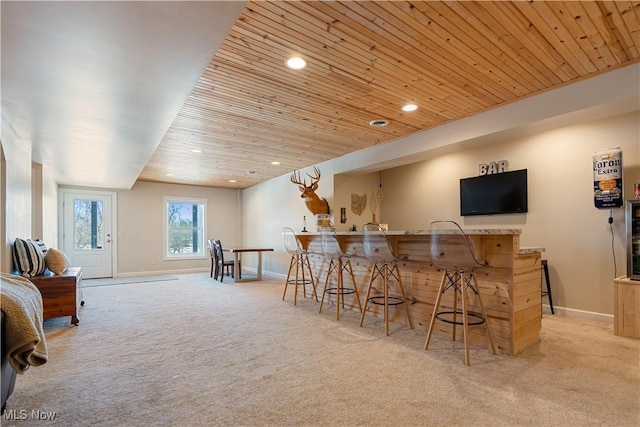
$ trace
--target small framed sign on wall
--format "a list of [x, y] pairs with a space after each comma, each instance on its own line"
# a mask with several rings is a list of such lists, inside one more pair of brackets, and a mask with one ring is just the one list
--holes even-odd
[[601, 209], [605, 209], [623, 206], [623, 188], [622, 151], [619, 147], [596, 151], [593, 154], [593, 173], [594, 203], [596, 208]]

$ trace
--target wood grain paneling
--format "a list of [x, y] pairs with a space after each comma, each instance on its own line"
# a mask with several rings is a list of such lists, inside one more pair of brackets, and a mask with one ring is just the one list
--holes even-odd
[[[234, 188], [244, 188], [282, 174], [471, 115], [634, 62], [640, 58], [640, 1], [525, 1], [477, 2], [400, 1], [253, 1], [248, 4], [208, 66], [143, 171], [141, 180]], [[284, 67], [284, 61], [294, 53], [307, 59], [308, 67], [297, 72]], [[381, 118], [390, 120], [388, 127], [369, 127], [369, 120]], [[419, 110], [409, 113], [401, 112], [401, 106], [409, 102], [417, 103]], [[193, 154], [190, 149], [201, 149], [202, 154]]]
[[[469, 233], [475, 246], [486, 257], [487, 266], [476, 270], [476, 278], [494, 341], [501, 353], [516, 355], [540, 340], [541, 316], [541, 252], [519, 253], [518, 248], [519, 234], [487, 234]], [[432, 263], [429, 253], [431, 238], [429, 234], [394, 234], [389, 236], [391, 245], [397, 248], [404, 258], [398, 265], [416, 329], [427, 331], [443, 272], [441, 268]], [[346, 233], [337, 236], [350, 256], [356, 282], [363, 299], [371, 272], [371, 263], [363, 255], [362, 234]], [[300, 233], [297, 238], [312, 254], [310, 258], [319, 293], [323, 292], [328, 263], [322, 255], [321, 239], [318, 233]], [[471, 344], [488, 348], [487, 339], [483, 328], [471, 328]], [[391, 321], [397, 323], [396, 327], [407, 327], [403, 306], [397, 306], [390, 309]], [[453, 326], [440, 322], [436, 322], [436, 334], [451, 337]], [[453, 292], [444, 292], [441, 302], [441, 310], [453, 309]], [[468, 291], [468, 309], [476, 313], [481, 311], [477, 296]], [[369, 324], [374, 323], [373, 317], [384, 317], [380, 307], [370, 304], [371, 317], [367, 317]], [[374, 294], [383, 292], [382, 281], [374, 282]], [[391, 294], [398, 294], [397, 281], [390, 280]], [[351, 295], [345, 302], [349, 307], [358, 309]], [[456, 336], [461, 340], [462, 327], [457, 327]], [[458, 309], [461, 304], [458, 294]]]

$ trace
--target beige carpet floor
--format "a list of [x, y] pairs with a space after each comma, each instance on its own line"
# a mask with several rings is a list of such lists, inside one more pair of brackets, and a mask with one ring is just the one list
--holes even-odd
[[[7, 406], [10, 414], [29, 414], [22, 420], [2, 418], [2, 426], [456, 426], [640, 426], [640, 341], [613, 336], [612, 325], [564, 317], [544, 315], [541, 342], [517, 357], [492, 355], [487, 349], [472, 348], [472, 367], [465, 367], [463, 345], [436, 335], [428, 352], [423, 350], [425, 332], [396, 325], [386, 338], [382, 321], [369, 321], [360, 329], [358, 315], [352, 311], [337, 321], [331, 308], [318, 315], [318, 303], [307, 298], [294, 307], [290, 298], [282, 302], [282, 280], [235, 284], [215, 282], [205, 274], [179, 275], [177, 280], [85, 288], [79, 327], [70, 326], [68, 317], [45, 322], [50, 361], [19, 376]], [[53, 414], [56, 418], [46, 421], [34, 419], [33, 410]]]

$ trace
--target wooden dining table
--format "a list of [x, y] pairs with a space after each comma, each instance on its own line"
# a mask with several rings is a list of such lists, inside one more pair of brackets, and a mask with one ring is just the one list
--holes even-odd
[[[228, 247], [223, 249], [223, 251], [231, 253], [234, 255], [234, 282], [258, 281], [262, 280], [262, 253], [273, 251], [273, 248], [253, 247]], [[250, 253], [254, 251], [257, 255], [258, 263], [257, 261], [256, 276], [246, 276], [246, 274], [241, 279], [240, 268], [241, 253]]]

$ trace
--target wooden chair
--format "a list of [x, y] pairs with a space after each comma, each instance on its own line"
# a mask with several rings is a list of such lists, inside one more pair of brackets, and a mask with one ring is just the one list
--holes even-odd
[[[452, 340], [456, 340], [456, 326], [462, 324], [465, 349], [465, 365], [470, 366], [469, 345], [469, 326], [484, 325], [492, 352], [497, 354], [487, 322], [487, 317], [477, 283], [475, 270], [484, 266], [477, 254], [476, 249], [472, 241], [455, 221], [433, 221], [431, 225], [431, 238], [430, 253], [432, 262], [444, 270], [435, 303], [428, 330], [425, 346], [425, 350], [428, 349], [436, 319], [452, 325]], [[452, 310], [439, 311], [442, 295], [449, 289], [454, 290]], [[480, 307], [480, 313], [470, 312], [468, 308], [468, 289], [476, 296]], [[462, 306], [462, 310], [457, 309], [458, 296], [460, 296]]]
[[[282, 299], [284, 300], [286, 295], [287, 289], [290, 284], [294, 286], [294, 305], [297, 305], [297, 300], [298, 286], [302, 286], [303, 290], [303, 297], [306, 298], [306, 285], [311, 284], [313, 288], [313, 293], [316, 300], [318, 300], [316, 286], [307, 251], [302, 247], [293, 229], [289, 227], [283, 227], [282, 232], [286, 251], [291, 255], [291, 259], [286, 280]], [[295, 265], [295, 277], [293, 278], [290, 276]], [[308, 277], [305, 276], [305, 269], [308, 273]]]
[[[332, 294], [336, 296], [336, 320], [340, 319], [340, 305], [345, 308], [344, 300], [346, 295], [355, 294], [355, 299], [362, 314], [362, 307], [349, 256], [345, 253], [336, 237], [333, 227], [321, 227], [321, 234], [323, 255], [329, 260], [329, 264], [320, 306], [319, 312], [322, 311], [325, 295], [329, 295], [328, 300]], [[343, 287], [343, 272], [349, 272], [352, 283], [352, 287]], [[329, 286], [331, 275], [336, 272], [336, 282], [335, 286]]]
[[211, 266], [210, 277], [213, 278], [215, 272], [215, 276], [217, 280], [218, 273], [218, 270], [217, 257], [214, 244], [214, 239], [208, 239], [208, 245], [210, 256], [211, 262]]
[[[367, 308], [369, 303], [380, 305], [384, 306], [384, 316], [386, 332], [387, 337], [389, 334], [389, 306], [394, 306], [404, 304], [406, 315], [410, 328], [413, 329], [413, 323], [397, 263], [398, 258], [390, 246], [388, 239], [383, 229], [377, 224], [366, 224], [364, 227], [364, 243], [363, 250], [366, 257], [372, 264], [371, 269], [371, 273], [365, 301], [364, 309], [362, 311], [360, 325], [362, 328]], [[379, 277], [383, 282], [383, 293], [380, 295], [371, 296], [374, 280]], [[390, 295], [389, 291], [390, 285], [390, 278], [397, 280], [400, 295]]]
[[[213, 240], [213, 244], [215, 256], [216, 267], [215, 272], [215, 279], [218, 280], [218, 276], [221, 283], [223, 281], [225, 270], [227, 276], [231, 275], [231, 277], [235, 279], [234, 275], [235, 265], [235, 260], [225, 260], [220, 240]], [[238, 264], [238, 271], [240, 272], [241, 267]]]

